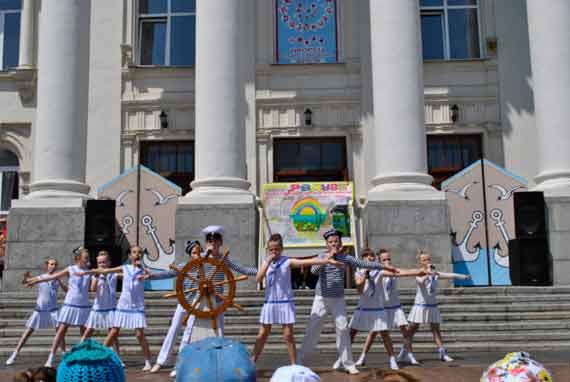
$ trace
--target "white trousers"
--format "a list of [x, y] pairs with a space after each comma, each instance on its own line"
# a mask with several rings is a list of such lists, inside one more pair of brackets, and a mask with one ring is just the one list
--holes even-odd
[[307, 326], [301, 349], [299, 359], [302, 365], [314, 350], [319, 339], [326, 314], [331, 313], [333, 317], [336, 329], [336, 343], [338, 355], [344, 368], [354, 366], [352, 355], [346, 310], [346, 305], [344, 297], [336, 298], [326, 298], [316, 294], [313, 302], [309, 322]]
[[[176, 339], [183, 323], [184, 316], [186, 315], [186, 311], [179, 303], [176, 308], [175, 312], [172, 318], [171, 324], [165, 338], [156, 362], [161, 365], [164, 365], [167, 361], [176, 341]], [[189, 317], [189, 321], [193, 316]]]

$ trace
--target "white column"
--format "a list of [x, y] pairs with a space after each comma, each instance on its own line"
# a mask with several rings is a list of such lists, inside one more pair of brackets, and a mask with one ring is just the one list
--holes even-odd
[[567, 103], [570, 98], [570, 44], [568, 40], [570, 36], [570, 0], [527, 0], [527, 4], [532, 75], [532, 85], [534, 92], [534, 104], [538, 142], [538, 174], [535, 179], [539, 190], [556, 192], [563, 191], [570, 192], [570, 151], [567, 146], [570, 141], [570, 108]]
[[254, 39], [251, 26], [255, 14], [253, 0], [209, 0], [201, 2], [197, 8], [196, 83], [196, 147], [195, 151], [196, 169], [196, 179], [192, 184], [193, 191], [187, 195], [193, 197], [200, 193], [215, 194], [251, 194], [247, 191], [250, 186], [246, 179], [246, 118], [256, 118], [249, 116], [246, 95], [246, 84], [254, 80], [255, 73], [253, 44], [244, 43]]
[[427, 174], [426, 134], [424, 124], [423, 69], [419, 17], [419, 4], [417, 0], [370, 0], [371, 45], [374, 117], [374, 143], [376, 175], [372, 180], [373, 187], [369, 193], [370, 200], [383, 199], [388, 195], [399, 195], [403, 191], [416, 191], [432, 193], [434, 189], [431, 187], [432, 177]]
[[22, 0], [22, 6], [20, 28], [19, 64], [19, 68], [24, 69], [29, 69], [35, 67], [35, 42], [37, 34], [37, 20], [36, 16], [37, 12], [37, 0]]
[[90, 188], [85, 183], [86, 143], [89, 82], [89, 62], [90, 18], [91, 0], [43, 0], [40, 21], [40, 30], [38, 66], [38, 89], [36, 123], [34, 127], [33, 160], [31, 192], [28, 198], [61, 197], [86, 197]]

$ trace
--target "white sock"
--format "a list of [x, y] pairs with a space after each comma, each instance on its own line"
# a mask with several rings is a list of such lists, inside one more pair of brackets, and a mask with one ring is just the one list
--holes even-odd
[[442, 354], [446, 354], [446, 352], [445, 348], [441, 347], [438, 348], [438, 353], [444, 355]]
[[389, 359], [390, 368], [393, 370], [399, 370], [398, 363], [397, 365], [396, 357], [392, 356]]
[[146, 359], [145, 362], [145, 368], [147, 367], [151, 368], [149, 367], [152, 367], [151, 363], [149, 359]]
[[50, 352], [48, 356], [48, 358], [44, 366], [47, 367], [51, 367], [53, 366], [53, 362], [55, 355], [53, 352]]
[[11, 355], [6, 361], [6, 365], [10, 365], [13, 364], [18, 354], [18, 352], [14, 351]]
[[411, 364], [415, 364], [419, 363], [415, 358], [413, 354], [414, 353], [409, 353], [407, 354], [408, 360], [409, 360]]
[[362, 352], [357, 362], [356, 361], [356, 365], [364, 365], [366, 359], [366, 355], [368, 355], [364, 352]]

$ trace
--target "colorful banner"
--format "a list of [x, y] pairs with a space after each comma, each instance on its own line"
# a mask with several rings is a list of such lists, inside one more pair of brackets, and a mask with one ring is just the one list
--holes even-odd
[[324, 247], [323, 233], [332, 228], [342, 231], [343, 246], [354, 246], [354, 227], [352, 215], [352, 206], [354, 195], [353, 182], [316, 182], [314, 183], [278, 183], [264, 184], [262, 192], [262, 198], [265, 216], [262, 222], [265, 226], [262, 232], [267, 233], [280, 233], [284, 240], [284, 246], [289, 248], [312, 247]]
[[276, 60], [278, 64], [328, 63], [338, 63], [337, 24], [337, 0], [276, 0], [276, 29], [277, 37]]
[[511, 285], [509, 266], [508, 241], [515, 238], [513, 192], [526, 191], [527, 181], [486, 160], [478, 160], [457, 174], [442, 183], [442, 189], [446, 194], [449, 209], [452, 232], [452, 256], [454, 272], [472, 275], [470, 280], [456, 280], [455, 285], [468, 286]]
[[[177, 201], [181, 193], [181, 188], [144, 166], [140, 165], [127, 170], [98, 189], [96, 194], [100, 200], [106, 198], [116, 200], [116, 218], [120, 231], [118, 237], [118, 245], [125, 249], [132, 245], [140, 245], [145, 251], [142, 261], [144, 266], [152, 271], [163, 271], [168, 269], [175, 259], [175, 246], [174, 242], [175, 230], [174, 224]], [[173, 279], [166, 280], [150, 280], [145, 282], [145, 289], [152, 290], [171, 290], [173, 286]]]

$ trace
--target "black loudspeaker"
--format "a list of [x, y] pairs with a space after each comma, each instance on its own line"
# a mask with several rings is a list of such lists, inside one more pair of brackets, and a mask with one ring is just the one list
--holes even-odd
[[542, 286], [547, 285], [551, 285], [551, 259], [547, 239], [545, 238], [522, 238], [514, 239], [509, 241], [509, 253], [510, 275], [512, 285], [527, 285], [532, 286], [537, 285]]
[[115, 200], [88, 200], [86, 206], [85, 239], [85, 246], [87, 247], [100, 246], [111, 247], [115, 245]]
[[514, 194], [515, 233], [517, 238], [546, 238], [546, 225], [545, 204], [544, 197], [542, 192], [518, 192]]

